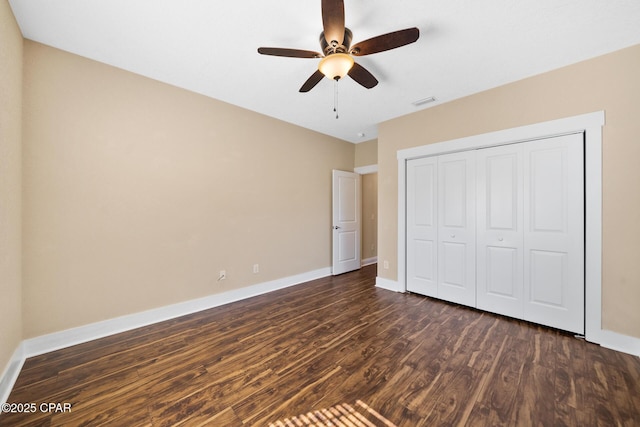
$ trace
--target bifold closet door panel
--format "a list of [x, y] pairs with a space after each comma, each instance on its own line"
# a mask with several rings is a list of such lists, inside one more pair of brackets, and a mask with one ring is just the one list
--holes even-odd
[[477, 204], [477, 307], [484, 310], [517, 318], [523, 318], [523, 261], [523, 143], [477, 150], [476, 196]]
[[437, 179], [437, 156], [407, 161], [407, 179], [407, 219], [406, 223], [407, 231], [406, 249], [407, 253], [406, 261], [407, 265], [407, 290], [428, 296], [437, 297]]
[[437, 296], [442, 299], [461, 304], [475, 307], [476, 303], [475, 240], [475, 150], [438, 156], [438, 163], [437, 167], [438, 177], [437, 203], [438, 207], [438, 228], [437, 232], [438, 242], [438, 276]]
[[574, 134], [407, 161], [406, 244], [407, 290], [453, 302], [577, 333], [584, 334], [584, 147], [583, 134]]
[[524, 143], [524, 224], [524, 319], [530, 321], [577, 333], [584, 334], [584, 182], [583, 137], [582, 133]]

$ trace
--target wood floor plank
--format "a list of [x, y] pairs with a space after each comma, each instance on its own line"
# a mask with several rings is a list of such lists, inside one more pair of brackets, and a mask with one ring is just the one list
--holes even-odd
[[555, 404], [553, 398], [554, 395], [553, 370], [544, 366], [538, 364], [524, 363], [520, 383], [516, 393], [516, 404], [511, 415], [511, 420], [508, 424], [515, 425], [547, 426], [554, 425], [555, 417]]
[[505, 336], [501, 346], [495, 356], [494, 362], [488, 372], [479, 395], [471, 412], [469, 420], [472, 425], [480, 425], [484, 423], [491, 425], [508, 425], [516, 403], [516, 394], [514, 393], [522, 379], [524, 353], [527, 348], [526, 343], [519, 339]]
[[0, 414], [0, 426], [77, 426], [84, 425], [169, 426], [239, 426], [268, 425], [282, 420], [311, 425], [315, 411], [361, 401], [398, 427], [413, 427], [441, 425], [635, 426], [640, 418], [640, 359], [602, 348], [556, 330], [417, 295], [392, 292], [375, 287], [376, 266], [368, 266], [359, 271], [321, 279], [42, 355], [26, 360], [8, 402], [71, 402], [71, 413]]

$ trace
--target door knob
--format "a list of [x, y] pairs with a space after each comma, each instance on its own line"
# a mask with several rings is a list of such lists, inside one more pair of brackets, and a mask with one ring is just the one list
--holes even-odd
[[455, 234], [453, 234], [452, 233], [451, 238], [455, 238]]
[[332, 228], [336, 230], [342, 228], [338, 226], [335, 226]]
[[503, 241], [503, 237], [499, 237], [498, 239], [499, 241]]

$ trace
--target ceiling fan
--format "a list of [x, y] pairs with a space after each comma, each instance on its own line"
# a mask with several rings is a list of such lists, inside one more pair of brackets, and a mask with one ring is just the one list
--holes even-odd
[[348, 75], [358, 83], [368, 89], [375, 87], [379, 82], [369, 71], [354, 61], [353, 56], [364, 56], [397, 48], [414, 42], [420, 37], [418, 28], [409, 28], [377, 36], [355, 44], [351, 46], [352, 32], [345, 27], [344, 0], [322, 0], [322, 9], [323, 31], [319, 37], [322, 53], [306, 50], [271, 47], [258, 47], [258, 53], [265, 55], [299, 58], [322, 58], [317, 71], [313, 73], [301, 87], [299, 92], [308, 92], [320, 82], [325, 76], [331, 79], [338, 80]]

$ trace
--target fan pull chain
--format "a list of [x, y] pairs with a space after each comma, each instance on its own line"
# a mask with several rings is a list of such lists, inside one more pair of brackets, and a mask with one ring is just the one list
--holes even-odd
[[336, 77], [334, 87], [334, 108], [333, 110], [336, 114], [335, 118], [337, 119], [339, 118], [338, 109], [338, 83], [339, 81]]

